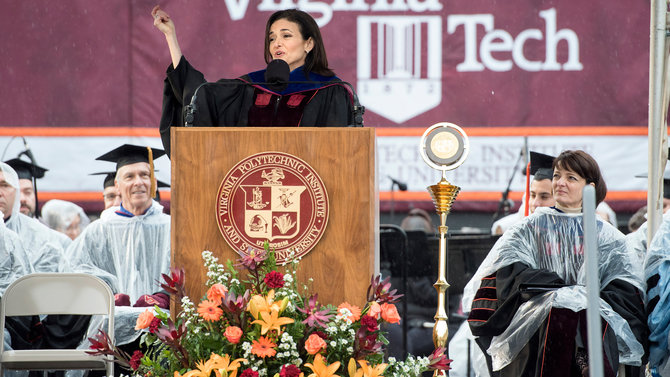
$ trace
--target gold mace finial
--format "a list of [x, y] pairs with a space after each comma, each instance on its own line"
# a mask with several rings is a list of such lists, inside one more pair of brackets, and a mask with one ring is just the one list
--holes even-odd
[[[446, 240], [448, 228], [446, 224], [446, 218], [456, 197], [460, 191], [460, 187], [451, 184], [446, 178], [446, 171], [455, 169], [465, 161], [469, 152], [469, 143], [468, 138], [464, 131], [455, 124], [443, 122], [429, 127], [424, 133], [421, 140], [420, 151], [422, 157], [429, 166], [442, 172], [442, 179], [436, 184], [428, 187], [437, 212], [440, 218], [439, 235], [439, 252], [438, 279], [434, 284], [438, 297], [437, 311], [434, 317], [435, 321], [433, 329], [433, 340], [435, 347], [442, 347], [447, 348], [448, 328], [446, 306], [446, 291], [449, 287], [446, 278], [447, 244]], [[434, 372], [434, 376], [445, 376], [444, 370]]]

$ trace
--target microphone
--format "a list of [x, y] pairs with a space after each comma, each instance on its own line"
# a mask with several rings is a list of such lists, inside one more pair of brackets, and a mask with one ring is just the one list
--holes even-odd
[[387, 177], [392, 181], [392, 186], [395, 185], [397, 185], [399, 190], [402, 191], [407, 191], [407, 184], [399, 181], [390, 176]]
[[264, 76], [265, 80], [268, 84], [269, 89], [278, 92], [285, 90], [288, 86], [290, 74], [290, 68], [288, 64], [285, 60], [279, 59], [273, 59], [268, 65]]
[[31, 151], [25, 138], [26, 137], [20, 137], [22, 138], [25, 150], [22, 154], [24, 154], [30, 159], [32, 164], [37, 165], [36, 161]]

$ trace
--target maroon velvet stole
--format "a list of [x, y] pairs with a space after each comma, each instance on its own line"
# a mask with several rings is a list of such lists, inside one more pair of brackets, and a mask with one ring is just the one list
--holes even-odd
[[317, 93], [319, 89], [308, 90], [285, 95], [282, 96], [255, 87], [254, 94], [253, 103], [248, 112], [248, 126], [299, 126], [302, 119], [304, 108]]

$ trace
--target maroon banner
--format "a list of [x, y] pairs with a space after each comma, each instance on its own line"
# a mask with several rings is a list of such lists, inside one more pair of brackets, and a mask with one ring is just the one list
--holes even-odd
[[[160, 4], [174, 19], [184, 55], [211, 81], [264, 68], [263, 45], [265, 20], [277, 9], [298, 7], [310, 12], [321, 24], [330, 64], [339, 77], [354, 84], [368, 110], [365, 119], [368, 126], [411, 126], [424, 127], [443, 120], [466, 126], [644, 126], [647, 120], [649, 3], [641, 0], [604, 1], [565, 0], [561, 1], [403, 0], [330, 0], [326, 1], [168, 0]], [[6, 2], [0, 15], [0, 49], [3, 89], [0, 93], [1, 124], [7, 126], [126, 126], [157, 127], [161, 105], [162, 81], [170, 59], [164, 36], [153, 27], [150, 11], [155, 2], [146, 0], [94, 2], [87, 0], [46, 1], [28, 0]]]

